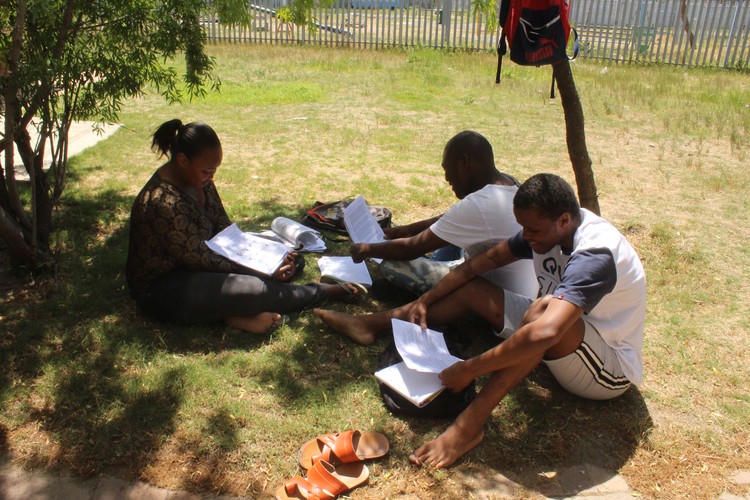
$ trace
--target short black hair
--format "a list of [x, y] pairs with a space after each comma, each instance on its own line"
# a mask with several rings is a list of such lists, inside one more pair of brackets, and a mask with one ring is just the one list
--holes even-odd
[[514, 198], [514, 208], [523, 210], [536, 209], [540, 212], [540, 216], [552, 219], [557, 219], [564, 213], [569, 213], [575, 218], [580, 218], [580, 206], [576, 195], [569, 183], [557, 175], [546, 173], [539, 173], [529, 178], [520, 186]]
[[477, 132], [469, 130], [465, 130], [452, 137], [447, 143], [444, 149], [446, 158], [453, 163], [465, 154], [478, 165], [482, 168], [491, 169], [495, 169], [494, 155], [492, 147], [489, 141], [481, 134]]

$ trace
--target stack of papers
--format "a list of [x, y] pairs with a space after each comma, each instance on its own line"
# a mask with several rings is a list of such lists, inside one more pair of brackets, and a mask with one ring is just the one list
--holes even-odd
[[408, 368], [404, 362], [401, 362], [377, 371], [374, 375], [379, 381], [388, 386], [420, 408], [424, 407], [445, 389], [436, 373], [425, 373], [414, 370]]
[[382, 369], [374, 373], [376, 378], [419, 407], [425, 406], [444, 389], [439, 374], [442, 370], [462, 360], [449, 352], [442, 333], [428, 329], [422, 330], [419, 325], [392, 318], [394, 341], [403, 362]]
[[272, 221], [271, 230], [259, 234], [266, 236], [274, 236], [281, 241], [297, 251], [304, 252], [322, 252], [326, 250], [326, 246], [320, 236], [319, 232], [290, 219], [283, 217], [277, 217]]
[[213, 251], [237, 263], [270, 276], [278, 268], [291, 248], [299, 252], [322, 252], [326, 250], [326, 246], [317, 231], [285, 217], [278, 217], [272, 221], [271, 231], [265, 231], [260, 233], [244, 232], [234, 223], [206, 242], [207, 246]]
[[462, 360], [449, 352], [442, 333], [428, 329], [423, 330], [419, 325], [393, 318], [392, 323], [394, 340], [398, 351], [409, 368], [417, 371], [438, 374], [446, 368]]

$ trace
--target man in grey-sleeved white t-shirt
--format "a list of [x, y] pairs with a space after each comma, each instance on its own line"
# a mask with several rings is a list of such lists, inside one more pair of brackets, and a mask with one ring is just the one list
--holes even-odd
[[[543, 254], [533, 252], [531, 245], [519, 233], [508, 241], [511, 252], [518, 257], [533, 260], [541, 296], [550, 296], [570, 303], [584, 311], [583, 321], [593, 328], [616, 355], [622, 375], [614, 375], [608, 372], [594, 353], [588, 350], [585, 339], [579, 355], [593, 372], [592, 384], [602, 385], [602, 393], [607, 397], [611, 390], [626, 387], [631, 383], [638, 385], [642, 382], [642, 347], [645, 311], [646, 282], [642, 265], [634, 250], [623, 236], [609, 222], [585, 209], [581, 209], [581, 222], [574, 234], [572, 248], [565, 251], [559, 244]], [[510, 324], [521, 325], [523, 315], [531, 303], [511, 310], [506, 299], [506, 317], [511, 316]], [[546, 363], [555, 374], [556, 360], [546, 360]], [[564, 376], [558, 376], [562, 386], [569, 385]]]

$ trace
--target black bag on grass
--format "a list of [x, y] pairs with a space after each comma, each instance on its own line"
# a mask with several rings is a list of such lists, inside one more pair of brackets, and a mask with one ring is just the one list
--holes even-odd
[[[379, 382], [380, 392], [386, 407], [391, 413], [422, 418], [455, 418], [476, 398], [476, 386], [474, 380], [470, 385], [458, 393], [454, 393], [448, 389], [441, 391], [432, 401], [420, 408], [385, 384]], [[377, 366], [378, 370], [397, 364], [403, 360], [396, 347], [395, 342], [391, 341], [385, 349], [379, 356]], [[463, 350], [459, 344], [446, 339], [446, 344], [450, 353], [464, 360]]]
[[[302, 219], [303, 224], [316, 229], [320, 229], [329, 230], [344, 235], [348, 235], [344, 222], [344, 211], [352, 200], [343, 200], [329, 203], [322, 203], [318, 201], [310, 208]], [[392, 215], [391, 211], [384, 207], [367, 205], [380, 226], [383, 228], [389, 227], [391, 223]]]

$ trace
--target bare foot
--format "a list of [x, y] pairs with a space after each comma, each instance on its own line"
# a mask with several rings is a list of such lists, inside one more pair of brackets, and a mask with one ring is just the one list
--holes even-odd
[[478, 432], [464, 429], [458, 424], [454, 422], [439, 436], [433, 440], [428, 442], [415, 451], [409, 456], [409, 460], [413, 463], [419, 466], [424, 464], [439, 468], [448, 467], [476, 446], [483, 440], [484, 433], [482, 425], [478, 428]]
[[329, 310], [321, 309], [313, 309], [313, 314], [322, 320], [324, 323], [340, 333], [363, 345], [369, 345], [375, 342], [377, 332], [373, 331], [360, 317]]
[[252, 316], [242, 317], [236, 317], [226, 318], [225, 322], [230, 327], [256, 334], [264, 334], [268, 332], [281, 324], [283, 320], [282, 314], [277, 313], [267, 312], [263, 312]]

